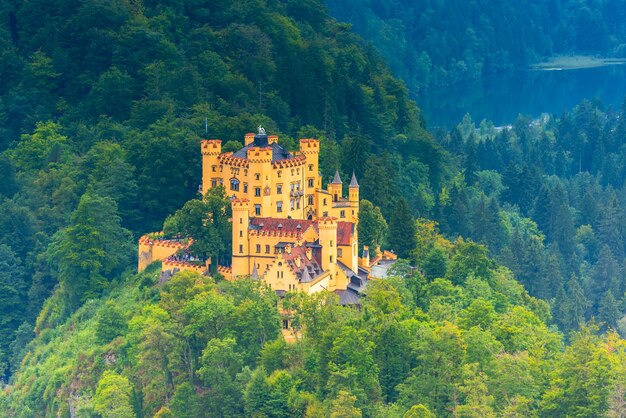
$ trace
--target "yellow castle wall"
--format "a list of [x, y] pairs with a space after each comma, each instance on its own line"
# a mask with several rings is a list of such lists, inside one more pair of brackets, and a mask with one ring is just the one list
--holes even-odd
[[148, 236], [144, 236], [139, 239], [138, 254], [138, 272], [142, 272], [148, 265], [157, 260], [161, 261], [175, 254], [178, 250], [186, 248], [186, 244], [167, 241], [152, 240]]
[[[212, 140], [202, 141], [201, 148], [203, 159], [203, 170], [202, 193], [205, 194], [210, 188], [223, 185], [228, 195], [238, 198], [247, 198], [250, 202], [250, 216], [275, 217], [303, 219], [315, 209], [315, 190], [322, 185], [318, 173], [319, 141], [312, 139], [302, 139], [300, 143], [301, 151], [294, 154], [296, 158], [283, 161], [272, 162], [272, 149], [252, 147], [248, 150], [247, 159], [234, 158], [231, 153], [221, 153], [221, 140]], [[246, 143], [251, 143], [255, 135], [247, 134], [245, 139]], [[278, 136], [269, 136], [269, 143], [278, 142]], [[256, 209], [255, 205], [260, 205], [260, 214]], [[313, 200], [309, 206], [309, 195]]]

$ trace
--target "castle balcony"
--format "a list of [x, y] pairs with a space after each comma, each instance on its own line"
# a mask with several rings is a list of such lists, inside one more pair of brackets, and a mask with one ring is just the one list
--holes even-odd
[[290, 197], [302, 197], [304, 194], [304, 190], [294, 190], [290, 192]]

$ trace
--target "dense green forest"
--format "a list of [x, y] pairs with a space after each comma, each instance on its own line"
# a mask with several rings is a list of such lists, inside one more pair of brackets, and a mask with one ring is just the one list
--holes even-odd
[[470, 1], [456, 0], [414, 2], [395, 0], [327, 0], [331, 13], [339, 20], [352, 23], [355, 31], [374, 44], [389, 63], [395, 74], [405, 80], [411, 91], [417, 93], [421, 89], [430, 85], [442, 85], [479, 77], [486, 74], [522, 68], [547, 57], [560, 54], [588, 54], [592, 55], [626, 57], [626, 6], [619, 0], [536, 0], [520, 2], [477, 0]]
[[[534, 122], [521, 117], [511, 129], [497, 129], [484, 121], [477, 129], [468, 118], [452, 131], [430, 133], [402, 82], [393, 77], [380, 57], [344, 24], [333, 20], [318, 0], [180, 1], [38, 1], [1, 4], [0, 51], [0, 260], [0, 375], [0, 416], [161, 417], [301, 416], [362, 417], [619, 416], [624, 413], [626, 365], [624, 280], [626, 173], [626, 107], [615, 113], [585, 102], [571, 113]], [[361, 310], [340, 307], [332, 294], [287, 295], [281, 305], [295, 313], [294, 324], [302, 329], [302, 340], [287, 346], [281, 337], [276, 294], [248, 280], [232, 282], [185, 273], [159, 284], [158, 264], [136, 275], [136, 237], [146, 232], [184, 226], [210, 238], [196, 249], [205, 256], [222, 257], [228, 245], [227, 212], [207, 225], [202, 215], [229, 206], [220, 192], [196, 200], [200, 175], [199, 139], [209, 136], [225, 139], [225, 147], [236, 147], [245, 133], [261, 124], [294, 149], [297, 137], [317, 137], [322, 141], [321, 170], [327, 180], [338, 167], [344, 178], [355, 171], [361, 185], [360, 243], [395, 250], [402, 259], [388, 281], [370, 282]], [[608, 34], [616, 34], [623, 29], [612, 18], [604, 20]], [[610, 35], [603, 52], [610, 53], [621, 38]]]

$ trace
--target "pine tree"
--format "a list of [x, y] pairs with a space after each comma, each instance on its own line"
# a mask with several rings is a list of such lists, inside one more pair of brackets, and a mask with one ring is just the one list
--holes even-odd
[[619, 304], [612, 294], [611, 290], [608, 290], [600, 302], [598, 310], [598, 319], [604, 324], [603, 328], [606, 329], [610, 328], [613, 329], [617, 329], [617, 322], [622, 316], [619, 308]]
[[417, 242], [415, 221], [411, 214], [406, 200], [400, 199], [397, 204], [393, 213], [389, 227], [389, 236], [388, 240], [389, 246], [400, 258], [409, 258], [412, 250], [416, 248]]

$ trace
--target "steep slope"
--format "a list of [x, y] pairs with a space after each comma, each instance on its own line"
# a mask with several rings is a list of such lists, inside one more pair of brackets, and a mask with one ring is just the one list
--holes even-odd
[[428, 279], [401, 262], [389, 279], [371, 282], [361, 310], [339, 306], [335, 294], [287, 294], [281, 305], [302, 337], [290, 345], [281, 338], [275, 292], [245, 278], [237, 282], [220, 282], [188, 272], [179, 273], [164, 284], [158, 284], [160, 266], [154, 265], [141, 275], [128, 276], [105, 297], [90, 300], [59, 326], [51, 326], [61, 294], [51, 297], [38, 320], [38, 337], [27, 346], [27, 353], [10, 386], [0, 396], [0, 414], [11, 417], [67, 416], [94, 417], [214, 417], [218, 416], [317, 417], [405, 417], [430, 411], [437, 416], [567, 416], [586, 411], [584, 416], [599, 416], [620, 411], [626, 367], [626, 343], [614, 334], [596, 337], [593, 328], [586, 328], [572, 337], [572, 345], [563, 349], [562, 336], [546, 325], [550, 317], [547, 303], [530, 297], [506, 269], [489, 259], [485, 247], [461, 239], [453, 243], [443, 238], [431, 224], [423, 224], [417, 236], [423, 250], [438, 251], [442, 257], [438, 278]]

